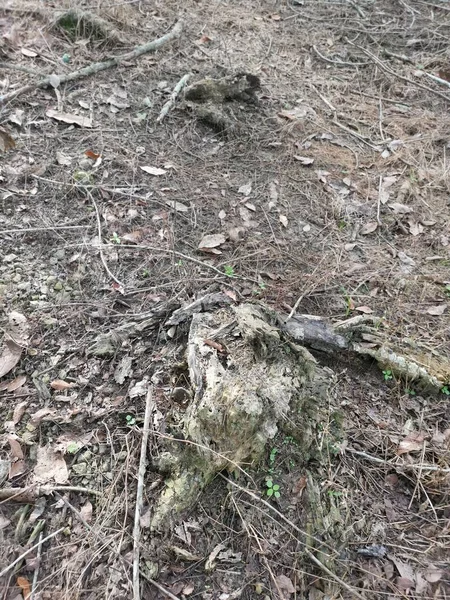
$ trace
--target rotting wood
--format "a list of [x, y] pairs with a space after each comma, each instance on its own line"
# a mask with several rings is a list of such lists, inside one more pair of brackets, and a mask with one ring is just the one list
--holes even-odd
[[[132, 60], [139, 57], [144, 54], [155, 51], [165, 44], [181, 35], [183, 24], [180, 19], [169, 32], [157, 39], [137, 47], [131, 51], [102, 62], [93, 63], [71, 73], [58, 75], [60, 85], [72, 81], [93, 75], [104, 70], [114, 67], [125, 61]], [[0, 105], [4, 104], [26, 93], [51, 85], [54, 75], [52, 75], [37, 82], [23, 86], [21, 88], [0, 96]]]

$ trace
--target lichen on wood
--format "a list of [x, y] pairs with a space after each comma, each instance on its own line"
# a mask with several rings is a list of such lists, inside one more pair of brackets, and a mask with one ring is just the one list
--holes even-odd
[[161, 528], [166, 518], [190, 507], [203, 489], [217, 473], [225, 469], [229, 471], [256, 466], [263, 456], [268, 442], [289, 422], [290, 432], [295, 428], [295, 437], [306, 461], [314, 451], [315, 429], [325, 410], [332, 375], [330, 371], [321, 367], [307, 349], [291, 341], [278, 327], [274, 313], [257, 305], [244, 304], [210, 313], [195, 314], [192, 319], [187, 346], [187, 357], [193, 398], [184, 416], [180, 433], [187, 444], [175, 443], [172, 448], [172, 471], [157, 505], [152, 522], [152, 528]]

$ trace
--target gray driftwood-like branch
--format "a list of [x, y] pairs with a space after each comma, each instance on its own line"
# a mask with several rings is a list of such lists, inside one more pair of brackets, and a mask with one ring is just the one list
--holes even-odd
[[[179, 36], [182, 30], [183, 24], [180, 19], [168, 33], [157, 39], [137, 47], [133, 50], [115, 57], [103, 62], [93, 63], [76, 71], [66, 74], [57, 75], [61, 84], [65, 83], [93, 75], [99, 72], [116, 66], [125, 61], [132, 60], [141, 56], [141, 55], [155, 51], [165, 44]], [[40, 88], [44, 88], [50, 86], [54, 75], [30, 84], [26, 85], [0, 97], [0, 105], [4, 104], [24, 94]]]

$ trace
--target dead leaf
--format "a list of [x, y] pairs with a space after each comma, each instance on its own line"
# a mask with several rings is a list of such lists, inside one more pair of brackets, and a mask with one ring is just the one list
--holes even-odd
[[444, 570], [436, 568], [434, 565], [430, 565], [423, 574], [426, 580], [430, 583], [435, 583], [441, 580], [445, 573]]
[[34, 51], [26, 48], [21, 48], [21, 52], [24, 56], [28, 57], [33, 58], [37, 57], [38, 55], [39, 54]]
[[90, 118], [70, 113], [59, 112], [59, 111], [52, 109], [46, 110], [46, 116], [55, 120], [63, 122], [67, 124], [73, 124], [83, 128], [92, 128], [93, 124]]
[[59, 76], [57, 74], [53, 73], [48, 77], [48, 81], [51, 86], [55, 89], [56, 89], [60, 86], [61, 80]]
[[141, 166], [140, 169], [147, 173], [154, 176], [160, 176], [165, 174], [168, 172], [164, 169], [150, 166]]
[[244, 206], [250, 210], [254, 212], [256, 212], [256, 208], [254, 204], [247, 202]]
[[64, 381], [65, 380], [55, 379], [57, 380], [53, 380], [50, 384], [50, 387], [55, 390], [60, 391], [70, 389], [77, 386], [77, 384]]
[[13, 418], [12, 420], [14, 425], [16, 425], [21, 421], [22, 417], [24, 414], [28, 405], [28, 401], [23, 401], [15, 406], [13, 413]]
[[224, 293], [226, 295], [232, 299], [233, 301], [237, 302], [237, 296], [235, 292], [231, 290], [225, 290]]
[[88, 523], [92, 521], [93, 507], [92, 503], [88, 499], [80, 509], [80, 511], [81, 515], [87, 523]]
[[182, 203], [178, 201], [168, 200], [166, 200], [165, 204], [170, 207], [179, 212], [187, 212], [189, 211], [189, 207]]
[[96, 161], [101, 155], [96, 153], [90, 149], [89, 149], [84, 152], [86, 157]]
[[311, 165], [314, 163], [314, 159], [310, 157], [305, 157], [297, 155], [294, 155], [294, 159], [302, 164], [302, 165], [307, 166]]
[[205, 34], [201, 36], [201, 38], [195, 42], [199, 45], [207, 44], [208, 43], [212, 41], [212, 38]]
[[24, 456], [21, 446], [18, 440], [9, 435], [7, 439], [10, 446], [10, 451], [11, 461], [9, 471], [9, 479], [13, 478], [24, 473], [26, 469], [25, 465]]
[[287, 119], [291, 121], [299, 120], [302, 121], [309, 118], [313, 118], [317, 117], [316, 111], [310, 107], [306, 105], [301, 105], [289, 110], [283, 110], [278, 113], [279, 117]]
[[409, 230], [412, 236], [417, 236], [423, 232], [424, 228], [422, 224], [417, 221], [413, 219], [409, 219], [408, 222], [409, 226]]
[[137, 231], [130, 232], [125, 234], [121, 236], [121, 239], [131, 243], [133, 244], [137, 244], [138, 243], [142, 240], [143, 236], [143, 231], [141, 230], [135, 230]]
[[215, 568], [216, 564], [216, 559], [219, 553], [226, 548], [226, 545], [222, 543], [218, 544], [218, 546], [217, 544], [208, 557], [205, 563], [204, 568], [206, 572], [210, 572], [211, 571]]
[[442, 304], [434, 306], [428, 308], [426, 312], [428, 314], [434, 316], [440, 316], [445, 312], [447, 308], [447, 304]]
[[227, 233], [230, 240], [230, 241], [234, 242], [238, 242], [242, 240], [245, 235], [246, 231], [247, 230], [243, 227], [236, 227], [229, 229]]
[[397, 450], [397, 455], [400, 455], [411, 452], [422, 451], [424, 443], [428, 436], [425, 432], [418, 431], [414, 431], [407, 435], [400, 443]]
[[12, 149], [16, 146], [15, 142], [11, 135], [2, 127], [0, 127], [0, 152], [4, 153], [5, 152]]
[[31, 596], [31, 587], [30, 583], [25, 577], [21, 576], [19, 576], [16, 581], [18, 586], [22, 589], [23, 599], [26, 600]]
[[401, 203], [395, 202], [394, 203], [390, 203], [388, 206], [397, 214], [407, 214], [413, 212], [413, 209], [407, 205]]
[[365, 314], [372, 314], [373, 312], [373, 311], [370, 307], [366, 306], [358, 306], [360, 307], [356, 307], [355, 310]]
[[36, 463], [34, 470], [34, 481], [37, 483], [46, 483], [53, 481], [60, 484], [64, 484], [68, 482], [68, 469], [65, 460], [60, 454], [55, 452], [51, 446], [47, 445], [48, 446], [41, 446], [37, 448]]
[[284, 592], [288, 595], [294, 594], [295, 593], [295, 589], [291, 580], [286, 576], [282, 574], [281, 574], [276, 577], [276, 579], [279, 589]]
[[226, 217], [226, 212], [223, 210], [221, 210], [218, 215], [218, 217], [220, 220], [224, 220]]
[[174, 546], [170, 546], [170, 548], [174, 553], [177, 557], [183, 560], [191, 562], [196, 562], [202, 559], [202, 557], [180, 547], [176, 546], [172, 545]]
[[4, 347], [2, 352], [0, 356], [0, 377], [2, 377], [13, 369], [19, 361], [22, 354], [23, 348], [15, 343], [11, 340], [5, 340], [4, 343]]
[[281, 224], [286, 228], [287, 228], [288, 224], [288, 220], [286, 216], [284, 215], [279, 215], [279, 219]]
[[12, 522], [1, 514], [0, 515], [0, 531], [6, 527]]
[[8, 436], [8, 442], [10, 446], [10, 450], [11, 458], [17, 460], [22, 460], [24, 459], [24, 455], [20, 444], [17, 439], [11, 436]]
[[278, 199], [279, 196], [276, 183], [272, 181], [272, 182], [269, 183], [269, 201], [268, 206], [269, 210], [274, 207], [276, 206]]
[[363, 235], [367, 235], [376, 231], [378, 227], [378, 223], [374, 221], [373, 222], [369, 222], [363, 225], [360, 230], [360, 234]]
[[22, 375], [17, 377], [9, 383], [6, 389], [9, 393], [10, 392], [14, 391], [23, 386], [27, 379], [25, 375]]
[[201, 250], [215, 248], [225, 243], [226, 239], [224, 235], [219, 233], [220, 234], [212, 234], [204, 236], [199, 244], [198, 248]]
[[70, 166], [72, 163], [72, 158], [57, 150], [56, 155], [56, 160], [59, 165], [66, 166]]
[[239, 193], [247, 197], [248, 196], [249, 196], [252, 190], [252, 183], [250, 182], [246, 184], [239, 187], [238, 192]]
[[381, 183], [379, 193], [379, 198], [382, 205], [386, 204], [389, 199], [390, 195], [389, 188], [399, 179], [395, 176], [389, 176], [387, 177], [383, 177]]
[[182, 595], [187, 596], [189, 596], [193, 592], [195, 588], [193, 583], [188, 583], [182, 590]]
[[406, 591], [412, 588], [415, 588], [415, 582], [412, 580], [408, 578], [402, 577], [397, 577], [395, 581], [396, 584], [400, 591]]

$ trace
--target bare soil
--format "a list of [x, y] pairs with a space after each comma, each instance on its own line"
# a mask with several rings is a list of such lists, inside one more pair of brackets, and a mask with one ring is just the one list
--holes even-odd
[[[25, 315], [30, 327], [30, 341], [18, 364], [0, 380], [0, 489], [52, 487], [30, 498], [0, 499], [0, 566], [2, 599], [26, 598], [32, 585], [34, 599], [132, 598], [133, 525], [146, 387], [153, 384], [155, 404], [141, 524], [141, 598], [167, 597], [230, 600], [237, 598], [446, 598], [450, 592], [450, 387], [431, 397], [369, 364], [353, 365], [345, 359], [328, 363], [336, 375], [329, 416], [316, 434], [322, 460], [304, 464], [293, 436], [280, 434], [268, 450], [265, 465], [248, 465], [249, 479], [215, 480], [191, 511], [161, 534], [149, 533], [149, 514], [165, 480], [154, 466], [186, 405], [175, 401], [172, 388], [185, 386], [184, 353], [186, 325], [171, 333], [162, 323], [150, 334], [127, 340], [112, 358], [87, 354], [96, 337], [170, 300], [182, 306], [210, 292], [225, 291], [235, 302], [261, 301], [278, 311], [308, 313], [338, 321], [360, 313], [383, 317], [394, 335], [419, 341], [450, 360], [450, 164], [450, 4], [444, 0], [252, 1], [80, 1], [77, 7], [107, 22], [111, 29], [57, 27], [56, 14], [73, 7], [74, 2], [38, 3], [10, 0], [0, 8], [0, 95], [53, 73], [61, 75], [120, 54], [165, 34], [182, 18], [182, 35], [154, 52], [71, 83], [32, 90], [0, 106], [0, 126], [15, 140], [15, 147], [0, 154], [0, 300], [5, 328], [11, 310]], [[180, 94], [162, 123], [156, 120], [178, 81], [190, 72], [190, 82], [250, 73], [260, 79], [256, 102], [232, 100], [219, 106], [219, 129]], [[90, 128], [52, 118], [51, 110], [92, 121]], [[212, 252], [199, 249], [205, 236], [223, 234]], [[30, 546], [61, 529], [59, 533], [12, 565]], [[280, 488], [280, 498], [267, 495], [267, 478]]]

